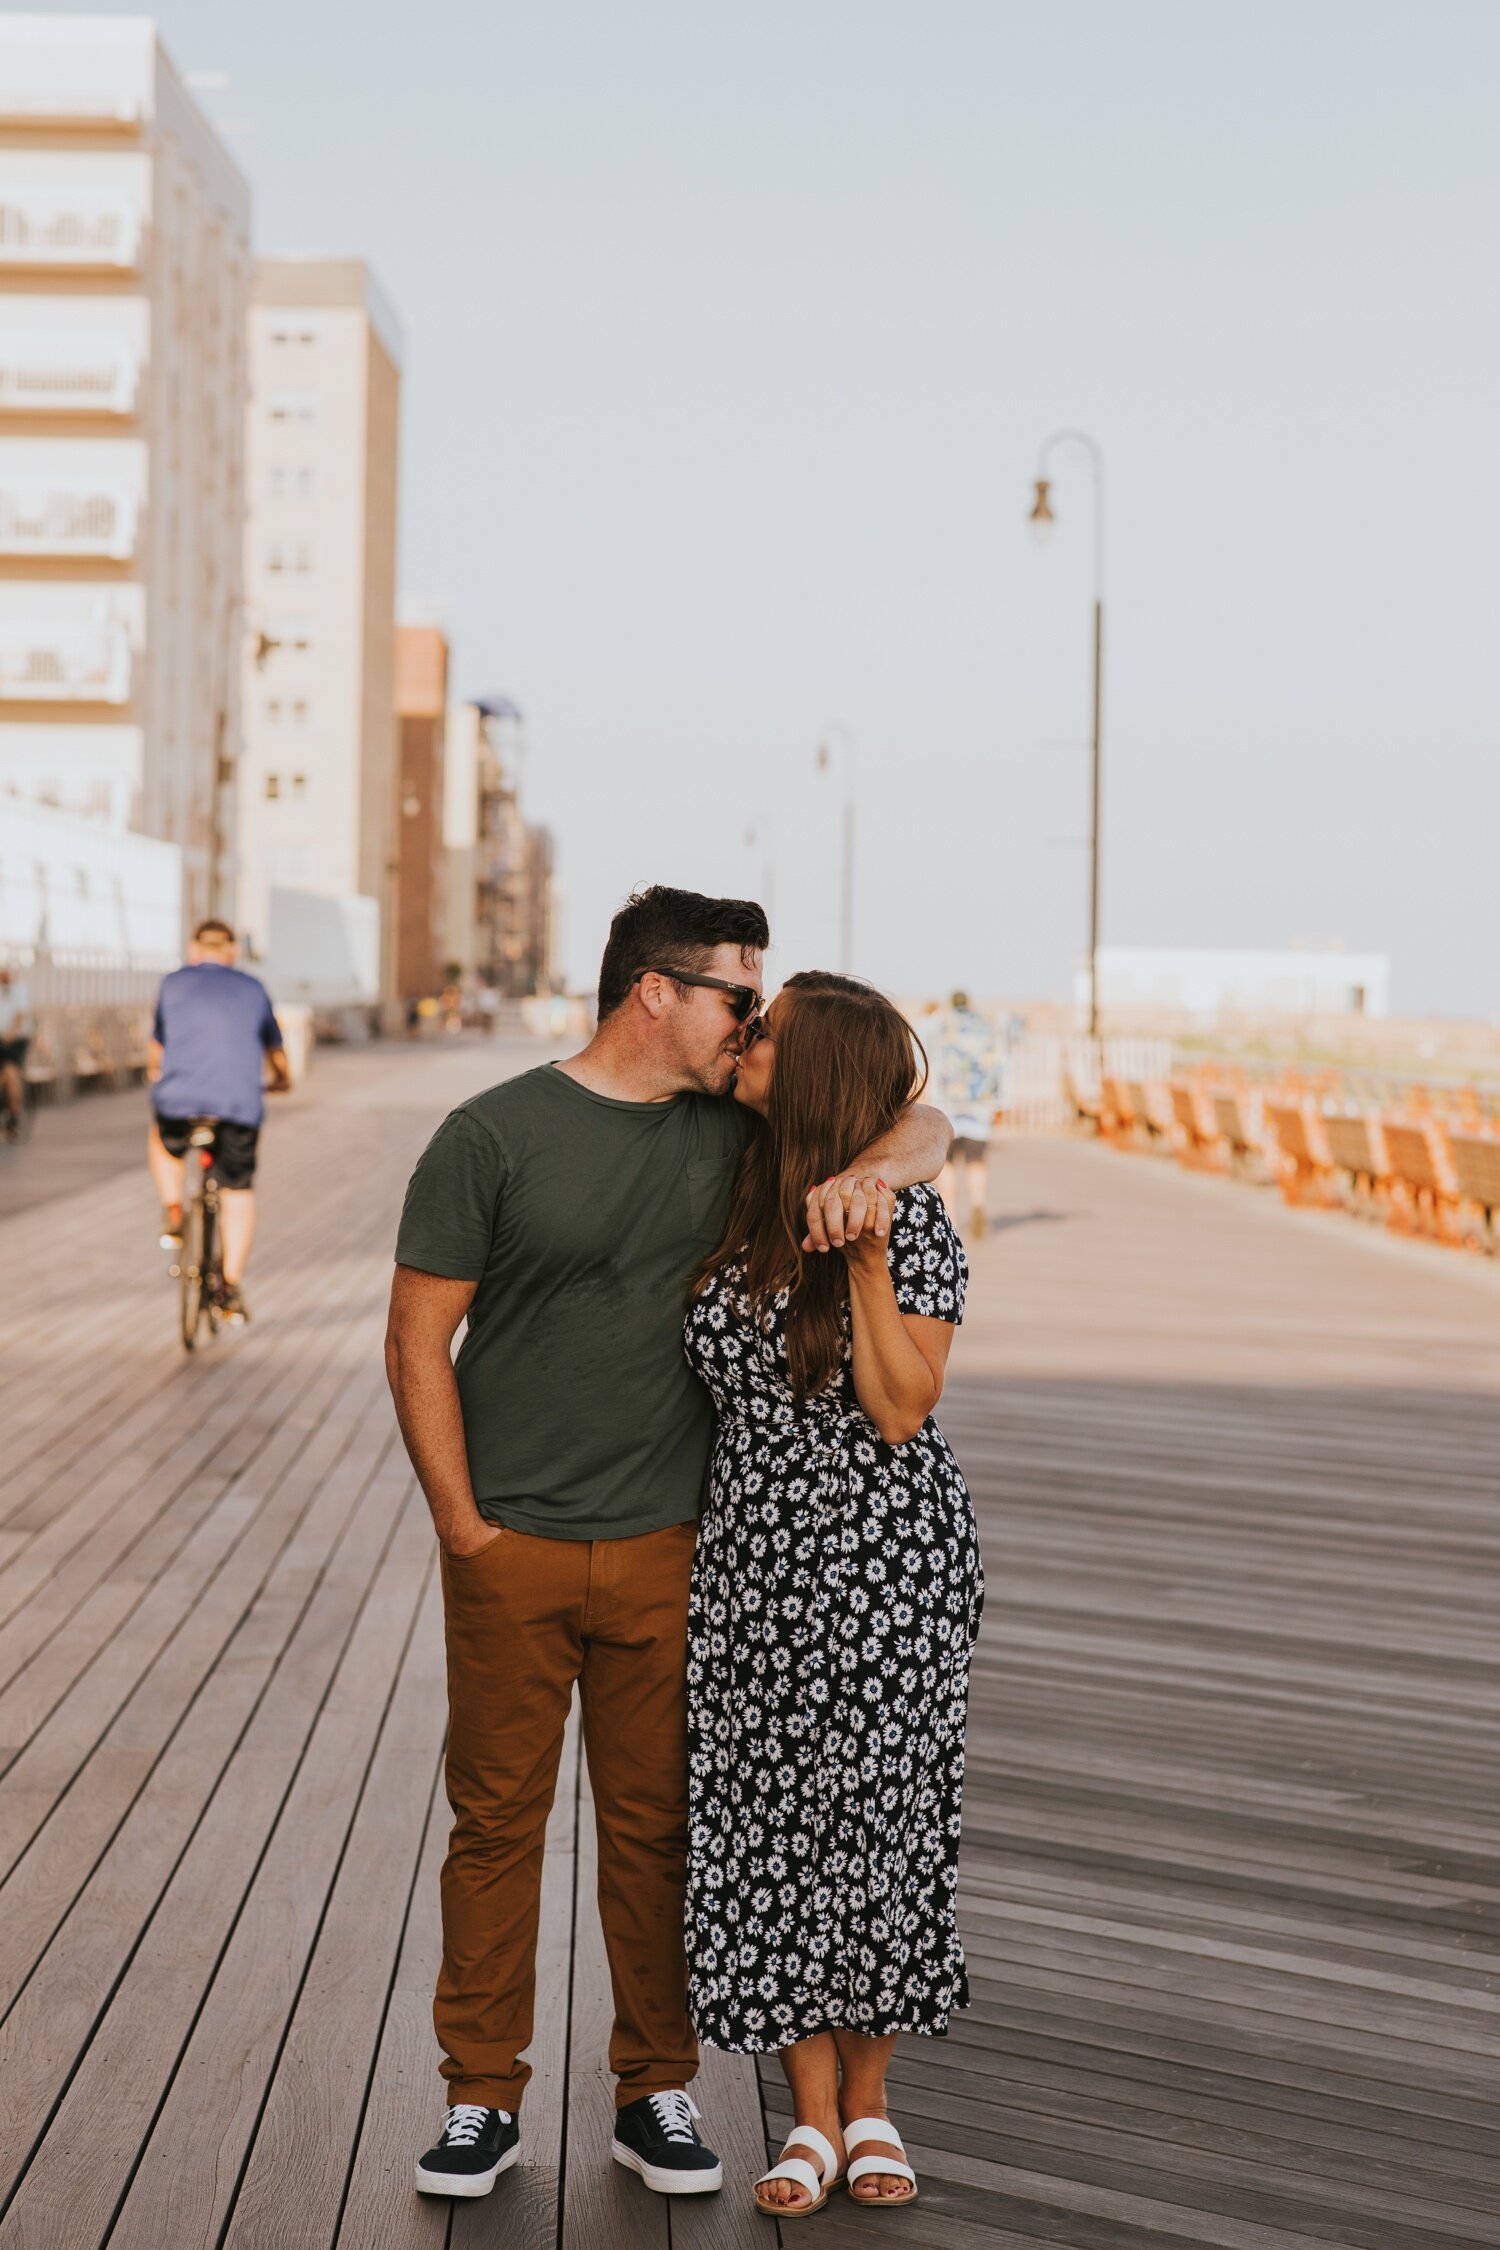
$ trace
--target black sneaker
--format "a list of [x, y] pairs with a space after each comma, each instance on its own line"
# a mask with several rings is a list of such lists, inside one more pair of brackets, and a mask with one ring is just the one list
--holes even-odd
[[710, 2193], [723, 2187], [721, 2159], [701, 2141], [694, 2122], [701, 2114], [683, 2089], [647, 2095], [618, 2110], [611, 2152], [615, 2161], [637, 2172], [651, 2189], [662, 2194]]
[[233, 1325], [243, 1325], [249, 1321], [249, 1313], [240, 1286], [222, 1282], [218, 1286], [215, 1299], [216, 1307], [221, 1322]]
[[444, 2132], [438, 2144], [419, 2159], [414, 2173], [417, 2192], [453, 2197], [478, 2197], [489, 2193], [500, 2173], [516, 2162], [519, 2154], [519, 2122], [512, 2112], [463, 2102], [449, 2107]]

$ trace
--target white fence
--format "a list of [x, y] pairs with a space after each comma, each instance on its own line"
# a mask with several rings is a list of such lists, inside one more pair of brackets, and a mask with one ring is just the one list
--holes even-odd
[[1069, 1079], [1082, 1092], [1094, 1097], [1104, 1076], [1132, 1081], [1161, 1081], [1171, 1075], [1172, 1041], [1160, 1037], [1130, 1035], [1093, 1040], [1084, 1035], [1070, 1036], [1036, 1034], [1021, 1038], [1009, 1051], [1007, 1121], [1013, 1129], [1036, 1132], [1055, 1131], [1073, 1122], [1074, 1110], [1065, 1088]]

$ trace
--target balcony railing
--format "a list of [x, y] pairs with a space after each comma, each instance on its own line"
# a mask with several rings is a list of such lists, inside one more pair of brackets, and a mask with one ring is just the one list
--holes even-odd
[[0, 266], [135, 269], [141, 253], [142, 212], [127, 195], [27, 187], [0, 192]]
[[131, 648], [128, 628], [118, 620], [73, 623], [0, 619], [0, 701], [73, 701], [121, 704], [129, 702], [131, 689]]
[[115, 337], [40, 331], [30, 335], [14, 335], [0, 345], [0, 413], [93, 413], [123, 415], [133, 412], [139, 383], [140, 359], [136, 347]]
[[137, 495], [121, 486], [81, 490], [16, 479], [0, 486], [0, 555], [71, 557], [76, 556], [104, 556], [118, 560], [128, 559], [134, 551], [137, 525]]

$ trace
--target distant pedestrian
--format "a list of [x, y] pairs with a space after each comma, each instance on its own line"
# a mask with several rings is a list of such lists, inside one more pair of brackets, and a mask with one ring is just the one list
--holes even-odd
[[25, 1100], [24, 1069], [34, 1028], [29, 988], [24, 979], [7, 964], [0, 962], [0, 1094], [5, 1112], [4, 1129], [11, 1139], [19, 1132]]
[[[937, 1011], [927, 1030], [934, 1098], [943, 1107], [953, 1127], [953, 1136], [939, 1188], [953, 1221], [975, 1241], [983, 1236], [987, 1223], [988, 1160], [997, 1117], [1004, 1097], [1004, 1062], [1000, 1037], [986, 1017], [972, 1007], [966, 991], [955, 990], [946, 1010]], [[967, 1192], [967, 1213], [962, 1211], [961, 1177]]]

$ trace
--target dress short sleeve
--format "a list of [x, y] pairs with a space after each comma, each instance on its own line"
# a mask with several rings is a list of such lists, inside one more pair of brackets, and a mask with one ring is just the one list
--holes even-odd
[[896, 1193], [888, 1253], [897, 1304], [902, 1313], [944, 1320], [956, 1326], [962, 1321], [968, 1276], [967, 1258], [938, 1193], [929, 1186], [922, 1185]]

